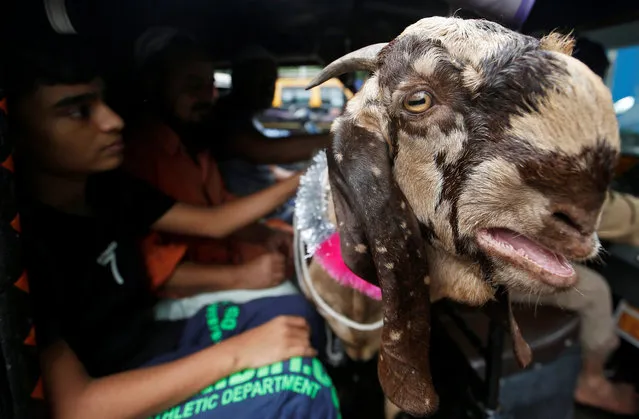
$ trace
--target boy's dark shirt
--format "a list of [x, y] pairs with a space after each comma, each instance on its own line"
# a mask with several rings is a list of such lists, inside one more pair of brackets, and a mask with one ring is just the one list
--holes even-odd
[[58, 340], [66, 340], [92, 377], [98, 377], [134, 368], [154, 357], [172, 350], [175, 346], [182, 330], [183, 323], [163, 323], [154, 321], [152, 310], [155, 300], [150, 291], [145, 268], [138, 247], [138, 240], [150, 226], [174, 205], [175, 201], [140, 181], [118, 170], [93, 176], [87, 185], [87, 199], [94, 213], [93, 217], [71, 215], [34, 201], [22, 199], [21, 212], [24, 254], [33, 305], [37, 344], [42, 350]]

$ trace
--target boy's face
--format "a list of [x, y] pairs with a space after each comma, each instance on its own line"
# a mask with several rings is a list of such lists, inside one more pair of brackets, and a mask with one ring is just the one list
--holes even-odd
[[211, 62], [199, 60], [189, 60], [180, 65], [174, 65], [169, 72], [164, 89], [165, 107], [180, 121], [184, 123], [200, 123], [209, 115], [218, 96], [218, 92], [214, 85], [214, 68]]
[[41, 169], [52, 173], [70, 175], [83, 175], [115, 169], [123, 162], [123, 145], [121, 133], [124, 124], [121, 118], [103, 102], [102, 94], [103, 86], [101, 80], [97, 79], [88, 84], [40, 86], [31, 94], [20, 101], [15, 111], [23, 132], [20, 141], [29, 160]]

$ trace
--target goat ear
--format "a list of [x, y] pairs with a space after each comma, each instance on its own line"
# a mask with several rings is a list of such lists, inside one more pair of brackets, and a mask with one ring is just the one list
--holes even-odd
[[433, 387], [428, 356], [430, 336], [430, 306], [429, 289], [425, 282], [428, 271], [425, 249], [417, 220], [403, 194], [394, 180], [388, 147], [381, 134], [367, 130], [348, 119], [342, 119], [334, 125], [333, 149], [327, 153], [329, 177], [334, 203], [344, 261], [355, 273], [368, 280], [376, 277], [382, 291], [384, 322], [378, 367], [379, 379], [385, 394], [391, 402], [413, 416], [423, 416], [437, 410], [438, 397]]

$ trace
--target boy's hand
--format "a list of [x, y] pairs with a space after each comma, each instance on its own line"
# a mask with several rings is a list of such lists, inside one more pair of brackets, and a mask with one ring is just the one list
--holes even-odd
[[257, 368], [294, 357], [298, 356], [313, 357], [318, 353], [310, 345], [310, 327], [304, 318], [295, 316], [279, 316], [264, 324], [227, 340], [226, 342], [234, 341], [237, 346], [237, 355], [240, 369]]
[[285, 277], [285, 259], [283, 255], [276, 252], [272, 252], [260, 256], [242, 265], [243, 273], [243, 278], [240, 284], [242, 288], [257, 289], [269, 288], [278, 285], [284, 281]]

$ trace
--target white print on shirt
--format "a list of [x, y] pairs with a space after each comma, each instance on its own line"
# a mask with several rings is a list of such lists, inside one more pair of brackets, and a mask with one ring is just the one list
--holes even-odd
[[121, 285], [125, 282], [119, 272], [117, 265], [116, 256], [115, 250], [117, 249], [117, 242], [111, 242], [107, 248], [99, 257], [97, 261], [100, 265], [105, 266], [110, 265], [111, 271], [115, 281]]

